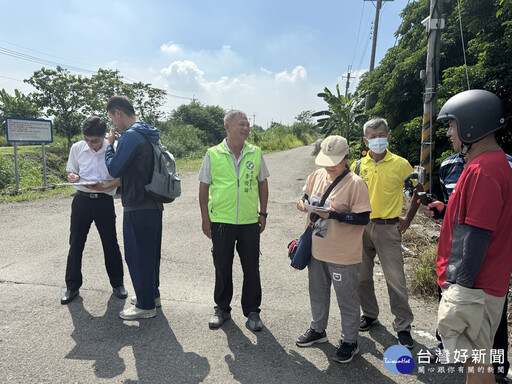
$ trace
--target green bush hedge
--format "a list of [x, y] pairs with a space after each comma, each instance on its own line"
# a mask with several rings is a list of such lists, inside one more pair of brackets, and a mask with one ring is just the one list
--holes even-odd
[[204, 156], [207, 147], [203, 144], [202, 135], [202, 131], [190, 125], [168, 125], [161, 129], [161, 141], [177, 159], [192, 159]]

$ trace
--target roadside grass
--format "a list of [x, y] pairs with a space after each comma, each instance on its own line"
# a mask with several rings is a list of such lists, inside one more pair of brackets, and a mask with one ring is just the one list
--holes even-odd
[[199, 170], [202, 164], [204, 156], [199, 158], [193, 159], [177, 159], [176, 164], [178, 171], [178, 173], [183, 173], [194, 172]]
[[[436, 260], [437, 245], [442, 222], [439, 220], [434, 220], [424, 215], [420, 206], [414, 219], [409, 228], [403, 236], [402, 240], [403, 246], [407, 248], [406, 255], [411, 257], [406, 257], [406, 262], [412, 266], [413, 276], [408, 280], [410, 294], [415, 295], [427, 300], [437, 300], [437, 283]], [[409, 208], [410, 198], [404, 196], [404, 213]]]
[[[46, 146], [47, 188], [43, 188], [42, 156], [41, 145], [18, 145], [18, 157], [19, 189], [16, 191], [14, 163], [14, 147], [0, 148], [0, 203], [19, 202], [32, 200], [57, 195], [73, 193], [74, 189], [69, 186], [58, 186], [58, 184], [66, 182], [66, 168], [68, 150], [63, 139]], [[182, 174], [196, 172], [200, 169], [204, 156], [202, 152], [199, 158], [177, 158], [177, 171]], [[295, 147], [305, 145], [301, 142], [294, 140], [281, 143], [287, 148], [267, 148], [264, 153], [288, 149], [292, 142]]]
[[438, 291], [437, 284], [436, 261], [436, 252], [437, 248], [435, 244], [431, 244], [422, 251], [414, 261], [414, 276], [410, 281], [410, 290], [412, 294], [419, 296], [425, 299], [436, 300]]
[[75, 191], [73, 187], [69, 186], [63, 187], [56, 187], [48, 186], [46, 189], [38, 188], [22, 190], [20, 194], [13, 194], [13, 195], [4, 193], [0, 195], [0, 203], [8, 203], [30, 201], [36, 200], [58, 195], [65, 195], [73, 193]]
[[[25, 145], [23, 146], [18, 146], [17, 148], [18, 154], [29, 153], [34, 153], [38, 152], [41, 153], [41, 145]], [[0, 156], [9, 155], [14, 155], [14, 147], [4, 147], [0, 148]]]

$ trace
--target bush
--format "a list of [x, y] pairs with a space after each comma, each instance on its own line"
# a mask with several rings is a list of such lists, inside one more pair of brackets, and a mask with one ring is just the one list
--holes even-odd
[[[67, 158], [68, 157], [70, 148], [68, 146], [68, 142], [66, 138], [58, 136], [53, 136], [53, 143], [47, 144], [46, 149], [47, 154], [50, 152], [55, 154]], [[78, 135], [72, 138], [72, 143], [78, 142], [83, 139], [83, 135]]]
[[436, 260], [436, 252], [437, 248], [435, 244], [432, 244], [423, 250], [423, 251], [415, 261], [414, 266], [414, 277], [411, 281], [411, 292], [417, 295], [427, 298], [433, 298], [437, 297], [438, 287], [437, 283]]
[[[41, 153], [29, 152], [18, 154], [19, 189], [24, 190], [43, 186], [43, 179], [42, 160]], [[65, 172], [66, 160], [59, 156], [51, 153], [47, 153], [46, 162], [47, 184], [54, 183], [60, 183], [64, 181], [66, 174]], [[16, 185], [14, 165], [14, 156], [0, 156], [0, 190], [5, 192], [5, 190], [14, 190]]]
[[201, 138], [203, 133], [198, 129], [190, 125], [168, 125], [161, 130], [161, 141], [177, 159], [191, 159], [204, 156], [206, 149]]
[[12, 183], [13, 183], [14, 179], [14, 162], [12, 157], [3, 157], [3, 155], [0, 159], [0, 190], [2, 190]]
[[278, 124], [274, 124], [271, 128], [261, 132], [252, 130], [248, 139], [248, 141], [260, 147], [263, 151], [268, 152], [284, 150], [310, 144], [316, 140], [312, 133], [297, 130], [295, 126], [290, 127]]

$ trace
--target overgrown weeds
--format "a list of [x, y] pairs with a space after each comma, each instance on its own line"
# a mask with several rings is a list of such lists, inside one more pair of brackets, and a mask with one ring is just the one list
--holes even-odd
[[429, 244], [414, 260], [414, 276], [410, 282], [411, 293], [427, 299], [432, 299], [437, 298], [437, 290], [438, 292], [437, 284], [436, 261], [436, 250], [437, 248], [435, 244]]
[[[402, 243], [414, 257], [406, 259], [412, 264], [413, 274], [409, 281], [410, 293], [421, 297], [427, 299], [437, 298], [437, 284], [436, 259], [437, 245], [442, 222], [439, 220], [434, 220], [423, 215], [421, 206], [411, 225], [402, 238]], [[409, 208], [410, 198], [404, 197], [404, 212]]]

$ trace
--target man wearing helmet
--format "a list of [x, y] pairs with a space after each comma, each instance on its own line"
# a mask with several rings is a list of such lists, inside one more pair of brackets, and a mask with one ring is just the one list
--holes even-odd
[[512, 238], [509, 234], [512, 223], [512, 206], [508, 200], [512, 194], [512, 172], [505, 154], [496, 142], [494, 132], [505, 126], [504, 109], [501, 100], [490, 92], [482, 90], [470, 90], [455, 95], [446, 102], [439, 113], [438, 120], [449, 122], [448, 136], [453, 143], [454, 149], [466, 158], [466, 166], [451, 195], [447, 205], [437, 201], [429, 204], [430, 208], [437, 207], [444, 215], [437, 253], [437, 266], [438, 284], [443, 290], [438, 313], [438, 328], [449, 362], [465, 350], [470, 357], [466, 361], [467, 383], [494, 383], [493, 369], [489, 364], [500, 352], [492, 349], [494, 335], [499, 324], [509, 284], [512, 260], [509, 254], [512, 244]]

